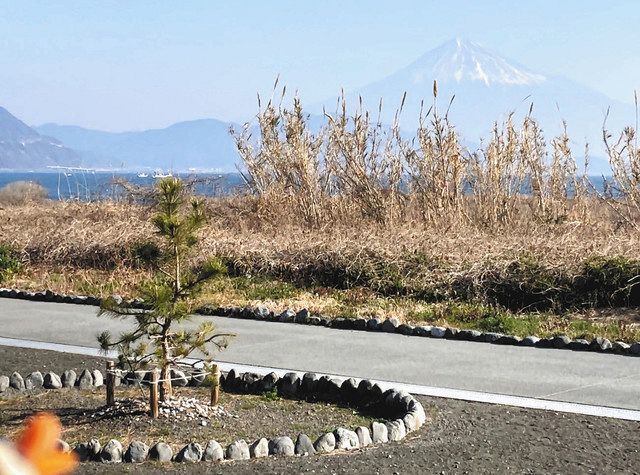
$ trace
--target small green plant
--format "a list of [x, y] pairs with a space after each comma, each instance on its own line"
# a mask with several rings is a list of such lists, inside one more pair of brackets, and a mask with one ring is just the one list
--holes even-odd
[[282, 399], [278, 392], [276, 388], [275, 388], [263, 393], [262, 396], [265, 400], [270, 401], [277, 401], [281, 399]]
[[[195, 305], [194, 298], [199, 295], [205, 282], [226, 273], [226, 267], [218, 260], [214, 259], [192, 266], [188, 266], [189, 253], [197, 242], [196, 232], [206, 223], [203, 202], [188, 195], [181, 179], [170, 177], [159, 181], [156, 190], [157, 212], [152, 219], [156, 232], [164, 241], [162, 253], [164, 261], [158, 268], [158, 272], [154, 279], [140, 284], [139, 294], [149, 308], [141, 309], [128, 307], [121, 299], [109, 298], [103, 301], [99, 314], [119, 318], [128, 318], [135, 321], [134, 329], [114, 340], [108, 330], [99, 334], [98, 339], [101, 349], [106, 351], [115, 348], [119, 350], [121, 361], [135, 367], [154, 364], [161, 369], [161, 396], [162, 401], [172, 396], [171, 367], [197, 350], [202, 356], [201, 360], [207, 364], [212, 361], [211, 347], [222, 349], [226, 347], [229, 334], [217, 333], [212, 322], [204, 321], [195, 331], [182, 326], [189, 321]], [[177, 329], [179, 323], [182, 327]]]
[[14, 274], [19, 273], [22, 269], [22, 264], [18, 258], [17, 254], [13, 248], [8, 245], [0, 245], [0, 282], [2, 282], [10, 277]]

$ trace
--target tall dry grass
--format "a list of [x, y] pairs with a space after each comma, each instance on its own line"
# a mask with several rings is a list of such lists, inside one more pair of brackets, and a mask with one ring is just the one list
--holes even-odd
[[638, 144], [638, 100], [636, 92], [635, 96], [636, 116], [635, 127], [627, 127], [618, 135], [617, 139], [603, 126], [603, 138], [612, 172], [612, 176], [604, 181], [604, 192], [600, 194], [602, 201], [607, 204], [626, 225], [640, 232], [640, 225], [638, 221], [640, 217], [640, 148]]
[[444, 113], [438, 108], [437, 88], [434, 83], [434, 103], [421, 117], [415, 134], [409, 139], [402, 130], [398, 119], [402, 106], [389, 127], [379, 120], [382, 104], [375, 115], [364, 110], [361, 101], [352, 112], [343, 95], [335, 113], [326, 113], [326, 125], [318, 130], [311, 130], [299, 99], [295, 97], [291, 106], [283, 105], [284, 91], [279, 104], [271, 100], [258, 113], [259, 137], [251, 137], [249, 127], [234, 135], [245, 171], [243, 176], [257, 207], [271, 219], [297, 222], [316, 229], [338, 224], [394, 226], [410, 224], [430, 228], [463, 229], [470, 227], [498, 232], [515, 227], [523, 230], [569, 223], [589, 225], [604, 220], [618, 227], [638, 229], [637, 220], [640, 207], [640, 155], [634, 128], [626, 128], [617, 142], [611, 143], [605, 133], [605, 141], [613, 173], [602, 192], [595, 192], [588, 180], [588, 163], [578, 164], [565, 124], [560, 135], [547, 139], [531, 112], [518, 124], [511, 114], [503, 123], [495, 123], [489, 139], [477, 150], [468, 150], [449, 118], [450, 102]]

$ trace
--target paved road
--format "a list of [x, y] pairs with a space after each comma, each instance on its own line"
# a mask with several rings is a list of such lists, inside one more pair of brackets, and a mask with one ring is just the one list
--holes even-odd
[[[549, 349], [527, 348], [367, 332], [340, 330], [299, 325], [212, 317], [194, 317], [195, 322], [205, 318], [212, 318], [221, 330], [236, 333], [236, 337], [228, 349], [219, 355], [220, 361], [305, 371], [311, 371], [421, 385], [545, 399], [550, 400], [640, 410], [640, 358]], [[36, 302], [0, 298], [0, 337], [15, 338], [91, 347], [96, 346], [95, 334], [107, 328], [115, 334], [128, 328], [127, 322], [96, 317], [96, 307]]]

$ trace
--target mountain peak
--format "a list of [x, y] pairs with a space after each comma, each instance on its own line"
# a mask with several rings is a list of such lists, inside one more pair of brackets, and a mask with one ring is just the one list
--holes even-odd
[[485, 49], [477, 43], [463, 38], [455, 38], [428, 52], [406, 68], [405, 72], [410, 74], [412, 81], [416, 84], [437, 80], [441, 83], [461, 83], [474, 82], [483, 84], [488, 87], [498, 84], [505, 85], [535, 85], [546, 81], [546, 77], [521, 66]]
[[0, 140], [12, 140], [26, 138], [34, 138], [38, 136], [36, 132], [9, 112], [6, 108], [0, 106]]
[[76, 152], [65, 147], [55, 139], [43, 136], [11, 114], [8, 110], [0, 106], [0, 168], [22, 169], [27, 168], [43, 168], [50, 165], [77, 165], [80, 160]]

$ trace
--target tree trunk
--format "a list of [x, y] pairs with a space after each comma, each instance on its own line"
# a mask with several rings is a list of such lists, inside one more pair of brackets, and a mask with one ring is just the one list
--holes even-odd
[[174, 300], [175, 302], [179, 296], [181, 289], [181, 269], [180, 256], [177, 244], [174, 244], [174, 250], [173, 248], [175, 259], [175, 285], [174, 289], [175, 293]]
[[160, 386], [160, 400], [164, 402], [165, 401], [172, 398], [173, 396], [171, 377], [171, 369], [169, 363], [162, 368], [160, 380], [161, 378], [162, 382]]
[[163, 358], [161, 372], [160, 399], [162, 402], [173, 397], [171, 374], [170, 355], [171, 351], [169, 344], [167, 333], [170, 325], [165, 321], [162, 338], [162, 348]]

